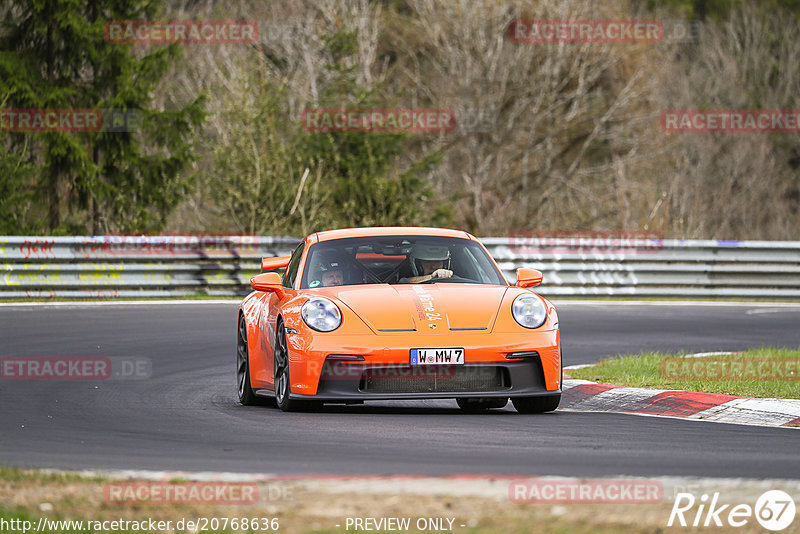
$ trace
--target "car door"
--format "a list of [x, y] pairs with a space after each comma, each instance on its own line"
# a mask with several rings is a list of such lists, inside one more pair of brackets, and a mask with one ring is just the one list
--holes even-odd
[[[263, 363], [259, 367], [262, 371], [257, 377], [258, 381], [267, 384], [267, 387], [274, 387], [274, 350], [277, 318], [280, 312], [280, 302], [275, 292], [263, 293], [261, 304], [261, 311], [259, 319], [259, 337], [261, 341], [260, 351]], [[294, 251], [283, 277], [283, 285], [287, 290], [292, 291], [294, 286], [305, 247], [304, 241]]]

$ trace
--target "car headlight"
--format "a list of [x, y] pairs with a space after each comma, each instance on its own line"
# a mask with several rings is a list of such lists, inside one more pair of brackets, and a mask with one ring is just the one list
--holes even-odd
[[334, 330], [339, 327], [342, 321], [341, 313], [338, 307], [331, 301], [322, 297], [316, 297], [310, 299], [304, 303], [301, 310], [301, 314], [304, 321], [309, 327], [315, 330], [323, 332], [329, 332]]
[[547, 317], [547, 311], [544, 302], [539, 298], [533, 295], [520, 295], [513, 301], [512, 308], [512, 314], [515, 320], [522, 326], [528, 328], [538, 328], [544, 323]]

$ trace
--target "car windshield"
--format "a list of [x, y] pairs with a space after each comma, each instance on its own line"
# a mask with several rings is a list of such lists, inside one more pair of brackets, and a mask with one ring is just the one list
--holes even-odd
[[[432, 283], [462, 283], [507, 285], [500, 272], [480, 244], [470, 239], [426, 236], [370, 236], [323, 241], [312, 246], [305, 264], [301, 285], [303, 289], [336, 285]], [[432, 279], [427, 279], [427, 275], [441, 268], [445, 273]]]

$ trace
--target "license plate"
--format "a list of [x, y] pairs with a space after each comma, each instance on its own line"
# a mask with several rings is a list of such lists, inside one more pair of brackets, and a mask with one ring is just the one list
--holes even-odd
[[464, 365], [464, 348], [419, 348], [410, 350], [410, 361], [411, 365]]

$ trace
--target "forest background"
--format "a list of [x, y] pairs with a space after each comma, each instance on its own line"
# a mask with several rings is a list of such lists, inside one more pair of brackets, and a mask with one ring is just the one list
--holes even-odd
[[[800, 0], [612, 0], [606, 1], [384, 0], [210, 1], [178, 0], [1, 0], [0, 5], [0, 109], [132, 109], [140, 120], [136, 129], [123, 132], [17, 132], [0, 129], [0, 235], [94, 235], [114, 233], [215, 233], [302, 236], [321, 229], [368, 225], [434, 225], [460, 228], [481, 236], [501, 236], [529, 230], [649, 230], [672, 238], [800, 240], [800, 135], [775, 133], [667, 133], [660, 126], [661, 111], [672, 109], [800, 109]], [[301, 113], [312, 108], [432, 108], [453, 110], [456, 128], [437, 133], [309, 132], [301, 128]], [[142, 45], [109, 43], [102, 34], [108, 20], [254, 20], [258, 26], [257, 43]], [[509, 40], [508, 25], [515, 19], [659, 20], [664, 23], [665, 37], [656, 43], [526, 43]]]

